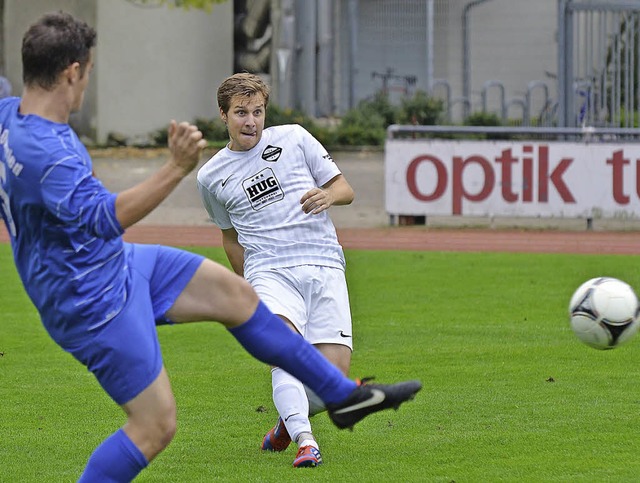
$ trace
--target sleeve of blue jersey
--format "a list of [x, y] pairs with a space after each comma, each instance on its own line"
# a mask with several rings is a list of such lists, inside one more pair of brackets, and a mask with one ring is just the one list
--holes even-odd
[[44, 173], [40, 181], [43, 200], [48, 210], [65, 225], [72, 225], [102, 239], [111, 239], [121, 235], [124, 231], [116, 217], [115, 202], [117, 195], [108, 191], [92, 174], [89, 166], [77, 155], [67, 155], [53, 161]]

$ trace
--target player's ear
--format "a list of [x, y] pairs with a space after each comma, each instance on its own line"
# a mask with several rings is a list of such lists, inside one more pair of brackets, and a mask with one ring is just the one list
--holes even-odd
[[222, 121], [226, 124], [227, 122], [227, 116], [225, 112], [224, 112], [222, 108], [221, 107], [219, 111], [220, 113], [220, 117]]
[[81, 73], [81, 68], [79, 62], [74, 62], [65, 69], [62, 74], [64, 78], [68, 83], [72, 84], [80, 80], [82, 76]]

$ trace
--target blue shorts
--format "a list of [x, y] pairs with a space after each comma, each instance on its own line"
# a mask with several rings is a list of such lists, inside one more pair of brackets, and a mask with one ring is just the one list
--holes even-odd
[[191, 279], [203, 260], [202, 256], [174, 248], [156, 245], [124, 244], [131, 281], [127, 301], [121, 312], [108, 323], [98, 329], [91, 340], [80, 348], [71, 350], [72, 355], [87, 367], [95, 376], [102, 387], [117, 404], [121, 405], [133, 399], [157, 378], [163, 365], [156, 325], [171, 322], [164, 316]]

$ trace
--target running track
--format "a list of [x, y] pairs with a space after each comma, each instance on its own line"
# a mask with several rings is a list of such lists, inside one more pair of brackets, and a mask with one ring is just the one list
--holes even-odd
[[[619, 232], [593, 231], [511, 230], [481, 229], [439, 229], [414, 226], [415, 227], [402, 227], [338, 229], [338, 236], [343, 247], [347, 249], [391, 250], [460, 251], [493, 252], [552, 253], [640, 255], [640, 232], [632, 231]], [[221, 237], [220, 230], [212, 226], [166, 226], [138, 225], [128, 229], [124, 237], [127, 241], [143, 243], [158, 243], [176, 246], [221, 246]], [[10, 241], [3, 226], [0, 230], [0, 242]]]

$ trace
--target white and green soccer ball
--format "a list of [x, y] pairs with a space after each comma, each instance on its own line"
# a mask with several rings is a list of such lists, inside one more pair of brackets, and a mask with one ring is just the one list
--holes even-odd
[[569, 306], [570, 325], [577, 337], [584, 343], [594, 348], [603, 350], [617, 347], [627, 342], [637, 333], [640, 326], [640, 307], [637, 296], [632, 287], [619, 279], [608, 277], [600, 277], [591, 279], [580, 285], [571, 298]]

